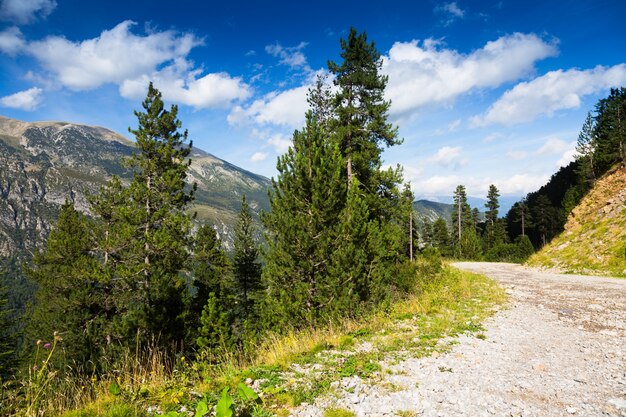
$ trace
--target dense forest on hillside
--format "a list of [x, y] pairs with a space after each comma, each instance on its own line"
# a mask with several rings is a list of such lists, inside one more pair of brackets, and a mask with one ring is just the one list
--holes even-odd
[[[232, 254], [228, 254], [210, 224], [194, 231], [189, 206], [193, 203], [195, 188], [186, 187], [191, 148], [175, 105], [167, 110], [158, 91], [151, 83], [141, 109], [135, 112], [139, 126], [130, 132], [136, 137], [137, 151], [126, 161], [133, 174], [129, 184], [115, 176], [88, 198], [89, 216], [78, 210], [70, 200], [64, 204], [44, 246], [26, 267], [27, 282], [36, 289], [35, 299], [21, 319], [22, 327], [7, 326], [17, 312], [7, 300], [5, 287], [0, 294], [0, 349], [1, 379], [13, 382], [14, 404], [30, 409], [42, 406], [45, 395], [32, 396], [27, 387], [34, 374], [47, 389], [64, 378], [98, 378], [123, 366], [132, 352], [137, 360], [158, 350], [165, 366], [181, 355], [214, 364], [233, 352], [253, 352], [255, 343], [270, 331], [275, 334], [359, 316], [420, 289], [417, 269], [412, 259], [412, 192], [402, 185], [401, 169], [382, 170], [382, 149], [402, 143], [396, 128], [386, 121], [390, 103], [383, 98], [387, 77], [380, 74], [382, 59], [373, 42], [353, 28], [341, 45], [341, 62], [329, 62], [329, 70], [334, 76], [335, 92], [322, 77], [309, 93], [310, 108], [304, 128], [294, 133], [291, 149], [278, 160], [278, 174], [270, 189], [271, 210], [263, 214], [264, 240], [262, 246], [245, 197], [242, 201]], [[16, 265], [3, 269], [3, 284], [11, 283]], [[33, 359], [45, 357], [43, 364], [29, 367]]]

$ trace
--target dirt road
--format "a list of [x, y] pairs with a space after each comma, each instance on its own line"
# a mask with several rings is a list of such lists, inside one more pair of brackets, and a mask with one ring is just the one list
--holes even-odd
[[[381, 389], [356, 381], [350, 392], [324, 404], [348, 409], [358, 416], [551, 416], [626, 416], [626, 280], [553, 274], [511, 264], [459, 263], [456, 267], [484, 274], [498, 281], [510, 296], [509, 304], [484, 323], [484, 335], [463, 335], [448, 354], [387, 363], [383, 383], [395, 389]], [[299, 408], [298, 416], [322, 416], [323, 408], [319, 404]]]

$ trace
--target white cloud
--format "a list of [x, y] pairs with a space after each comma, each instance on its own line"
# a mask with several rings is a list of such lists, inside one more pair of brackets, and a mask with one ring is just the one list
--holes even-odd
[[301, 51], [307, 46], [307, 42], [302, 42], [298, 45], [294, 47], [285, 47], [277, 43], [265, 46], [265, 51], [269, 54], [280, 59], [278, 63], [294, 68], [301, 68], [310, 71], [310, 67], [308, 66], [306, 57]]
[[303, 125], [305, 113], [308, 109], [307, 96], [309, 85], [305, 85], [280, 92], [273, 92], [260, 99], [256, 100], [247, 107], [241, 106], [235, 106], [227, 117], [228, 122], [232, 125], [238, 125], [250, 123], [255, 123], [261, 125], [265, 125], [270, 124], [295, 128], [299, 128]]
[[18, 24], [24, 24], [32, 22], [38, 17], [45, 18], [54, 10], [57, 5], [56, 1], [52, 0], [2, 0], [0, 3], [0, 19], [14, 22]]
[[123, 81], [120, 87], [120, 94], [126, 98], [139, 99], [145, 96], [149, 82], [152, 81], [168, 100], [188, 105], [197, 109], [213, 107], [225, 107], [234, 100], [242, 100], [247, 98], [251, 95], [250, 88], [239, 78], [234, 78], [225, 73], [212, 73], [202, 76], [200, 71], [191, 69], [188, 62], [181, 59], [174, 64], [159, 71], [155, 71], [150, 75], [143, 75], [136, 79]]
[[512, 160], [522, 160], [527, 158], [528, 156], [528, 152], [524, 151], [510, 151], [506, 153], [506, 157]]
[[392, 100], [391, 113], [396, 117], [409, 117], [425, 105], [450, 103], [458, 96], [478, 88], [494, 88], [506, 82], [514, 81], [532, 72], [536, 61], [556, 55], [557, 49], [554, 42], [548, 43], [533, 34], [514, 33], [489, 42], [481, 48], [467, 55], [448, 49], [441, 48], [441, 42], [430, 39], [420, 42], [416, 40], [409, 42], [396, 42], [389, 51], [388, 56], [383, 57], [383, 73], [390, 77], [386, 91], [387, 98]]
[[626, 64], [621, 64], [611, 67], [598, 66], [593, 69], [585, 70], [572, 69], [552, 71], [531, 81], [520, 83], [506, 92], [488, 109], [484, 115], [472, 118], [472, 126], [483, 126], [497, 123], [507, 125], [522, 123], [531, 121], [543, 114], [551, 116], [558, 110], [580, 108], [582, 97], [599, 92], [608, 88], [623, 85], [626, 81]]
[[63, 37], [53, 36], [41, 40], [26, 42], [15, 27], [0, 33], [0, 50], [6, 53], [20, 52], [32, 55], [60, 84], [73, 90], [87, 90], [97, 88], [108, 83], [117, 84], [123, 97], [136, 99], [144, 96], [149, 82], [153, 81], [165, 99], [197, 108], [223, 107], [235, 100], [243, 100], [251, 95], [250, 87], [238, 77], [232, 77], [226, 73], [205, 73], [186, 58], [193, 48], [202, 44], [202, 40], [191, 34], [178, 33], [174, 31], [150, 32], [145, 35], [137, 35], [131, 32], [134, 22], [127, 20], [108, 30], [103, 31], [98, 37], [74, 43]]
[[281, 134], [275, 134], [268, 139], [267, 143], [274, 147], [275, 151], [280, 154], [284, 153], [288, 150], [292, 143], [291, 139]]
[[483, 140], [484, 143], [489, 143], [502, 138], [505, 136], [500, 133], [499, 133], [495, 132], [497, 133], [492, 133], [486, 136]]
[[62, 37], [54, 36], [28, 43], [28, 52], [39, 60], [43, 66], [53, 73], [64, 86], [77, 90], [93, 89], [107, 83], [121, 84], [126, 80], [137, 78], [154, 72], [157, 66], [185, 57], [193, 47], [200, 45], [201, 41], [191, 34], [179, 35], [172, 31], [154, 32], [142, 37], [131, 33], [130, 29], [135, 23], [128, 20], [119, 24], [112, 29], [103, 31], [99, 37], [79, 42], [72, 42]]
[[537, 154], [541, 155], [550, 154], [558, 154], [574, 148], [575, 144], [574, 142], [569, 143], [555, 137], [551, 137], [546, 140], [546, 142], [537, 150]]
[[576, 159], [577, 154], [576, 149], [569, 149], [563, 153], [561, 157], [556, 163], [557, 167], [564, 167], [568, 165], [568, 164]]
[[268, 155], [268, 153], [264, 152], [257, 152], [253, 154], [250, 159], [251, 162], [257, 162], [262, 161], [266, 159]]
[[29, 111], [35, 110], [42, 100], [42, 90], [37, 87], [33, 87], [33, 88], [0, 98], [0, 104], [5, 107], [19, 109]]
[[462, 148], [460, 147], [453, 147], [445, 146], [440, 148], [437, 152], [431, 159], [435, 162], [442, 166], [448, 166], [457, 161], [460, 156]]
[[8, 54], [13, 55], [21, 51], [25, 47], [26, 43], [20, 30], [16, 27], [9, 27], [0, 33], [0, 51]]

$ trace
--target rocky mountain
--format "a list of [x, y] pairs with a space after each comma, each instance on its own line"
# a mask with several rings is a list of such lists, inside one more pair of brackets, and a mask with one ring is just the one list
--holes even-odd
[[[118, 175], [124, 180], [129, 180], [132, 174], [123, 164], [124, 159], [134, 152], [134, 143], [114, 132], [104, 128], [60, 122], [24, 122], [0, 116], [0, 255], [6, 256], [21, 252], [30, 252], [42, 243], [57, 215], [59, 206], [67, 199], [73, 201], [78, 209], [86, 212], [88, 208], [86, 195], [97, 191], [113, 175]], [[227, 244], [232, 242], [234, 224], [240, 207], [241, 197], [245, 194], [253, 210], [257, 215], [263, 209], [269, 209], [266, 190], [271, 184], [267, 178], [244, 170], [201, 150], [193, 148], [192, 161], [189, 173], [189, 181], [198, 183], [195, 204], [189, 209], [198, 213], [198, 221], [212, 223]]]
[[553, 267], [570, 272], [599, 274], [603, 275], [626, 276], [626, 168], [620, 167], [615, 167], [595, 183], [593, 187], [577, 206], [572, 211], [568, 219], [563, 232], [530, 258], [528, 263], [534, 266]]
[[451, 223], [451, 216], [453, 208], [452, 204], [443, 203], [426, 200], [418, 200], [413, 203], [413, 207], [416, 213], [418, 220], [427, 221], [432, 223], [441, 217], [448, 223]]

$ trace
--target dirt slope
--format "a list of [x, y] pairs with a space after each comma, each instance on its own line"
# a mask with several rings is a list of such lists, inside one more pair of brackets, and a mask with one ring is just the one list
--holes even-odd
[[528, 260], [528, 264], [532, 266], [552, 267], [569, 272], [586, 273], [602, 275], [626, 276], [626, 169], [620, 168], [611, 171], [597, 182], [591, 191], [572, 212], [565, 227], [565, 231]]

